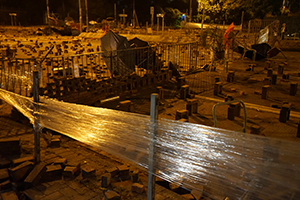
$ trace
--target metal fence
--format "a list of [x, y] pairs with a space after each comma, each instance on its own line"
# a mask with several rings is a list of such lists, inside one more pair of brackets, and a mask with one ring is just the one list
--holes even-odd
[[105, 52], [90, 53], [70, 56], [51, 57], [44, 60], [34, 58], [30, 59], [10, 58], [4, 57], [0, 58], [0, 80], [1, 88], [26, 96], [31, 96], [32, 86], [32, 71], [38, 70], [40, 79], [40, 87], [45, 87], [49, 84], [53, 83], [57, 81], [68, 80], [80, 77], [92, 80], [96, 82], [109, 79], [115, 76], [128, 76], [134, 73], [142, 77], [146, 74], [155, 74], [159, 73], [161, 68], [168, 67], [170, 62], [176, 65], [179, 73], [183, 76], [194, 72], [201, 71], [203, 66], [210, 62], [209, 51], [200, 47], [199, 43], [171, 44], [162, 43], [154, 46], [148, 47], [130, 49]]
[[211, 62], [210, 55], [210, 51], [201, 47], [198, 42], [194, 42], [196, 43], [175, 44], [167, 43], [162, 43], [157, 46], [156, 51], [159, 57], [164, 63], [165, 66], [168, 66], [170, 62], [175, 65], [178, 66], [178, 70], [181, 75], [185, 75], [193, 72], [201, 70], [202, 67], [206, 64], [207, 64]]

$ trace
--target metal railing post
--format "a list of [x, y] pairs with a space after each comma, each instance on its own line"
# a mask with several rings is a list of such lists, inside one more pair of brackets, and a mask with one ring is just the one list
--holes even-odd
[[34, 108], [34, 119], [35, 117], [34, 124], [34, 132], [35, 150], [35, 162], [38, 163], [40, 162], [40, 136], [38, 128], [39, 126], [38, 117], [37, 110], [38, 112], [39, 94], [39, 73], [38, 71], [34, 71], [33, 74], [33, 90]]
[[155, 93], [154, 93], [152, 94], [151, 95], [151, 103], [150, 112], [151, 126], [149, 154], [149, 162], [148, 181], [148, 191], [147, 200], [154, 200], [155, 198], [155, 167], [154, 169], [155, 161], [155, 150], [157, 131], [158, 110], [158, 103], [159, 95]]

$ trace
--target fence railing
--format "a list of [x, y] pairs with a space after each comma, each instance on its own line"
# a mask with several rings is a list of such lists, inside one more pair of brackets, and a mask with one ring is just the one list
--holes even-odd
[[26, 96], [31, 96], [32, 84], [32, 71], [39, 70], [40, 87], [46, 87], [47, 85], [57, 81], [74, 79], [79, 77], [93, 80], [96, 82], [108, 79], [117, 76], [125, 77], [134, 73], [142, 78], [146, 74], [155, 74], [160, 73], [160, 68], [169, 66], [170, 61], [177, 66], [178, 72], [182, 75], [201, 70], [202, 66], [210, 62], [209, 51], [202, 48], [196, 41], [195, 43], [175, 44], [160, 43], [154, 46], [105, 52], [90, 53], [70, 56], [51, 57], [47, 58], [43, 61], [39, 58], [22, 59], [16, 58], [0, 57], [0, 80], [1, 88]]

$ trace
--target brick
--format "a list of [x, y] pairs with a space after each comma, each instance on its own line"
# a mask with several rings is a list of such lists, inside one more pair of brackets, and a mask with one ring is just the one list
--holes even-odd
[[194, 200], [194, 196], [191, 194], [184, 194], [180, 196], [182, 196], [182, 197], [188, 200]]
[[284, 68], [284, 64], [280, 64], [278, 67], [278, 74], [283, 74]]
[[60, 180], [62, 176], [62, 172], [63, 170], [61, 166], [62, 165], [50, 165], [46, 166], [46, 171], [44, 177], [44, 181], [48, 182], [51, 181], [56, 180]]
[[273, 71], [273, 69], [271, 68], [266, 69], [268, 70], [267, 73], [267, 77], [272, 77]]
[[133, 171], [131, 175], [132, 179], [132, 182], [135, 183], [139, 181], [139, 172], [140, 171], [136, 170], [134, 171]]
[[272, 81], [272, 85], [276, 85], [277, 81], [277, 75], [276, 74], [272, 74], [271, 79], [272, 79], [271, 83]]
[[9, 180], [9, 174], [7, 169], [0, 169], [0, 182], [2, 182], [8, 180]]
[[187, 101], [186, 110], [188, 110], [189, 115], [191, 115], [198, 112], [198, 103], [197, 99], [188, 99]]
[[257, 125], [253, 125], [252, 124], [250, 133], [253, 134], [259, 135], [260, 133], [260, 131], [261, 127]]
[[0, 190], [6, 190], [11, 188], [11, 184], [10, 180], [7, 180], [1, 183], [0, 184]]
[[17, 182], [19, 181], [23, 181], [25, 177], [27, 177], [30, 172], [33, 168], [34, 167], [34, 163], [29, 161], [27, 161], [15, 167], [10, 169], [10, 174], [13, 180], [13, 181]]
[[111, 173], [106, 173], [102, 175], [101, 178], [101, 187], [107, 188], [110, 184], [111, 182]]
[[129, 167], [126, 165], [121, 165], [117, 167], [119, 176], [125, 176], [129, 175]]
[[1, 195], [2, 200], [19, 200], [19, 199], [15, 192], [14, 191], [11, 191], [3, 193]]
[[181, 118], [188, 119], [188, 110], [177, 110], [176, 113], [175, 119], [178, 120], [183, 119]]
[[131, 188], [131, 191], [134, 192], [139, 193], [140, 194], [144, 192], [144, 185], [138, 183], [134, 183]]
[[118, 172], [118, 168], [114, 167], [113, 168], [105, 169], [106, 174], [107, 173], [110, 173], [111, 174], [111, 178], [112, 177], [116, 176]]
[[230, 120], [234, 120], [235, 114], [235, 108], [231, 107], [228, 107], [228, 113], [227, 118]]
[[42, 162], [38, 164], [37, 164], [25, 179], [24, 182], [29, 185], [33, 185], [37, 184], [44, 174], [45, 174], [46, 170], [46, 164]]
[[117, 193], [113, 191], [108, 191], [104, 193], [104, 199], [107, 200], [121, 200], [121, 196]]
[[59, 138], [51, 138], [50, 145], [48, 146], [53, 147], [60, 147], [61, 139]]
[[290, 85], [290, 94], [291, 96], [295, 96], [297, 92], [297, 88], [298, 84], [297, 82], [291, 82]]
[[197, 190], [195, 189], [192, 190], [191, 193], [195, 199], [196, 200], [200, 200], [201, 199], [203, 195], [204, 187], [202, 186], [198, 186]]
[[189, 85], [183, 85], [180, 89], [180, 99], [186, 99], [189, 95]]
[[34, 160], [34, 156], [26, 156], [28, 157], [24, 157], [16, 159], [15, 158], [12, 162], [14, 168], [15, 167], [18, 165], [23, 163], [27, 161], [34, 162], [35, 158]]
[[16, 138], [12, 139], [0, 139], [0, 155], [4, 156], [2, 157], [14, 155], [19, 155], [20, 153], [20, 138]]
[[270, 87], [269, 85], [266, 85], [262, 87], [262, 93], [261, 98], [263, 99], [267, 99], [267, 93]]
[[83, 166], [82, 169], [82, 177], [85, 178], [91, 178], [96, 176], [96, 169], [89, 166]]
[[78, 168], [79, 167], [70, 166], [66, 166], [63, 172], [63, 176], [65, 177], [69, 177], [72, 178], [79, 175], [80, 173], [80, 169], [81, 171], [80, 167]]
[[235, 74], [234, 71], [229, 71], [227, 75], [227, 82], [232, 83], [230, 82], [234, 82], [234, 78]]
[[8, 160], [4, 158], [1, 158], [0, 161], [0, 169], [7, 168], [9, 168], [11, 165], [11, 161]]
[[217, 82], [216, 84], [215, 82], [214, 89], [214, 95], [219, 96], [217, 95], [222, 94], [222, 83], [221, 82]]
[[62, 165], [60, 166], [64, 169], [67, 163], [67, 159], [65, 158], [58, 158], [54, 160], [53, 163], [55, 165]]
[[170, 181], [169, 186], [170, 190], [175, 191], [176, 191], [180, 188], [181, 184], [182, 183], [173, 182], [175, 183], [171, 182]]

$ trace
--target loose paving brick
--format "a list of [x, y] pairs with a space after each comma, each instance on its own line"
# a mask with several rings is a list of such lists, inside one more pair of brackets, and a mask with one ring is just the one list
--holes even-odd
[[111, 168], [105, 169], [105, 173], [106, 172], [111, 174], [111, 178], [112, 177], [116, 176], [118, 172], [118, 168], [115, 167]]
[[3, 193], [1, 195], [2, 200], [19, 200], [18, 196], [17, 195], [14, 191], [11, 191]]
[[140, 194], [144, 192], [144, 185], [138, 183], [134, 183], [132, 186], [131, 191], [134, 192], [139, 193]]
[[121, 196], [117, 193], [113, 191], [108, 191], [104, 193], [105, 200], [120, 200], [121, 198]]
[[34, 162], [34, 156], [27, 156], [25, 157], [24, 157], [12, 160], [13, 167], [19, 166], [18, 165], [23, 163], [27, 161]]
[[62, 177], [62, 173], [63, 169], [62, 169], [61, 165], [49, 165], [47, 166], [46, 167], [46, 171], [43, 177], [44, 177], [44, 181], [48, 182], [51, 181], [56, 180], [60, 180]]
[[0, 190], [6, 190], [10, 188], [11, 188], [11, 184], [10, 180], [7, 180], [1, 183], [0, 184]]
[[11, 161], [5, 158], [0, 158], [0, 169], [7, 168], [9, 168], [11, 164]]
[[33, 185], [37, 184], [42, 177], [46, 171], [46, 164], [42, 162], [38, 164], [37, 164], [25, 179], [24, 182], [31, 186], [32, 185]]
[[95, 177], [96, 173], [96, 169], [91, 167], [87, 165], [83, 165], [85, 166], [82, 166], [82, 177], [85, 178], [90, 178]]
[[111, 173], [106, 173], [102, 175], [101, 178], [101, 187], [104, 187], [105, 188], [109, 186], [111, 182]]
[[0, 182], [3, 182], [9, 179], [9, 174], [7, 169], [0, 169]]
[[30, 173], [34, 166], [34, 163], [29, 161], [27, 161], [13, 168], [9, 169], [10, 175], [15, 182], [22, 181], [27, 177], [29, 173]]

